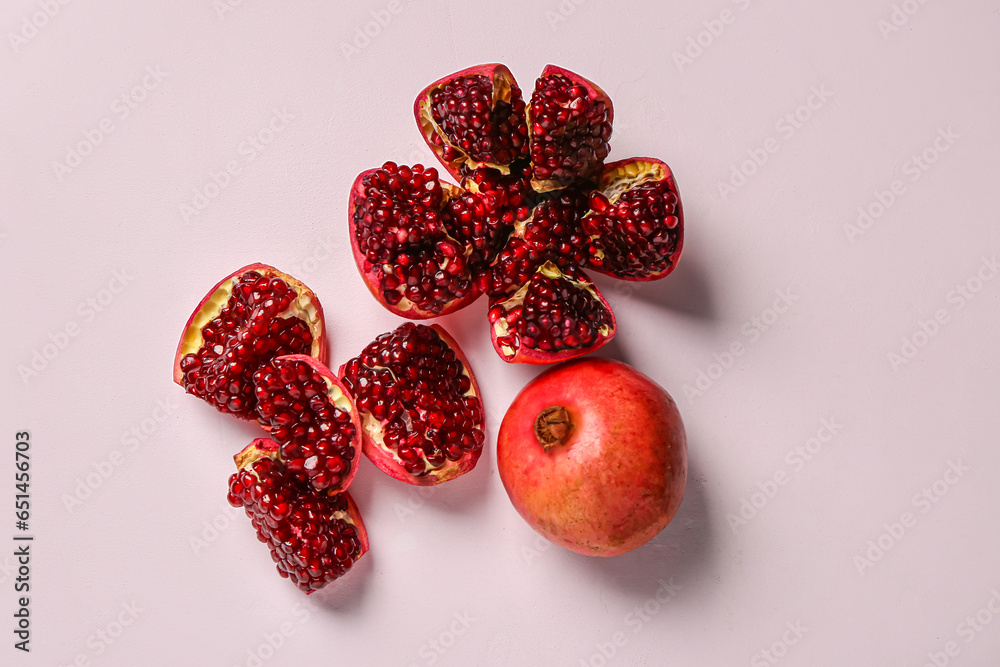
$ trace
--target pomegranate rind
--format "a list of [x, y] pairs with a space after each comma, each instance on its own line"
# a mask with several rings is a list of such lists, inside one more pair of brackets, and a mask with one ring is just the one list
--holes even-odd
[[[348, 228], [350, 245], [357, 269], [370, 293], [382, 306], [394, 314], [412, 320], [420, 320], [441, 317], [465, 307], [481, 296], [473, 281], [473, 288], [468, 295], [450, 302], [438, 313], [422, 310], [406, 297], [402, 297], [398, 304], [390, 304], [378, 288], [379, 276], [377, 267], [373, 266], [368, 271], [364, 268], [369, 262], [357, 245], [357, 229], [354, 219], [356, 198], [365, 196], [364, 178], [380, 169], [374, 167], [359, 174], [352, 186], [348, 204]], [[462, 189], [455, 185], [440, 180], [444, 203], [461, 195]]]
[[[356, 452], [362, 446], [362, 423], [352, 395], [337, 376], [326, 365], [307, 355], [296, 354], [276, 357], [274, 361], [304, 362], [322, 377], [327, 385], [327, 397], [335, 406], [350, 415], [355, 434], [352, 444]], [[332, 492], [342, 492], [346, 491], [356, 476], [362, 457], [355, 455], [351, 462], [351, 468], [336, 489], [328, 489]], [[270, 432], [271, 426], [258, 421], [264, 430]]]
[[[493, 100], [494, 104], [499, 100], [509, 101], [511, 88], [518, 85], [508, 67], [499, 63], [488, 63], [467, 68], [441, 78], [423, 89], [418, 95], [414, 103], [414, 114], [417, 125], [426, 143], [442, 165], [456, 180], [460, 180], [465, 172], [484, 166], [496, 168], [506, 175], [511, 172], [509, 164], [501, 164], [474, 160], [457, 147], [452, 144], [434, 119], [431, 110], [432, 95], [437, 89], [456, 79], [468, 76], [485, 76], [491, 78], [493, 85]], [[443, 154], [443, 147], [438, 145], [431, 139], [437, 135], [441, 140], [462, 153], [462, 157], [452, 161], [446, 160]]]
[[[362, 419], [362, 450], [366, 457], [379, 469], [395, 479], [417, 486], [432, 486], [455, 479], [473, 469], [481, 456], [483, 448], [469, 452], [457, 461], [449, 461], [440, 467], [418, 476], [410, 473], [391, 449], [385, 446], [381, 438], [383, 424], [367, 413]], [[478, 400], [483, 419], [481, 429], [486, 432], [486, 414], [478, 384], [467, 358], [458, 343], [444, 328], [437, 324], [428, 325], [455, 354], [456, 358], [463, 366], [463, 373], [469, 377], [471, 386], [469, 391], [463, 396], [474, 396]], [[347, 365], [346, 361], [339, 369], [340, 378], [344, 376]]]
[[[593, 265], [587, 266], [591, 270], [620, 279], [635, 282], [646, 282], [660, 279], [670, 274], [675, 268], [681, 256], [684, 242], [684, 219], [682, 199], [673, 172], [667, 164], [659, 159], [647, 157], [636, 157], [605, 164], [597, 188], [613, 205], [626, 192], [632, 188], [648, 182], [666, 182], [669, 188], [677, 197], [676, 217], [678, 218], [676, 247], [670, 258], [670, 265], [664, 270], [640, 276], [620, 275]], [[584, 215], [584, 220], [592, 215], [592, 211]]]
[[[502, 344], [499, 339], [507, 336], [509, 332], [508, 324], [503, 316], [490, 324], [491, 341], [496, 352], [505, 362], [514, 364], [545, 365], [567, 360], [584, 355], [599, 349], [612, 340], [616, 334], [617, 326], [614, 314], [610, 306], [597, 287], [582, 271], [562, 268], [550, 261], [545, 261], [534, 272], [555, 279], [565, 279], [586, 290], [599, 301], [610, 317], [610, 325], [601, 331], [593, 344], [559, 351], [546, 351], [521, 345], [515, 350]], [[530, 278], [521, 287], [500, 299], [492, 300], [491, 306], [511, 304], [504, 311], [519, 307], [530, 285]]]
[[173, 367], [173, 380], [184, 388], [184, 374], [179, 363], [188, 354], [196, 352], [203, 344], [202, 328], [216, 317], [226, 305], [233, 289], [243, 275], [252, 271], [267, 277], [278, 277], [297, 293], [296, 301], [280, 316], [299, 316], [309, 328], [312, 338], [311, 355], [323, 364], [327, 362], [328, 350], [325, 329], [323, 310], [319, 300], [315, 293], [299, 280], [269, 265], [261, 263], [254, 263], [239, 269], [217, 283], [202, 299], [188, 320], [177, 347]]
[[[607, 122], [613, 124], [614, 116], [614, 110], [612, 100], [602, 88], [588, 79], [572, 71], [549, 63], [539, 75], [539, 79], [552, 75], [560, 75], [585, 88], [588, 92], [589, 97], [593, 100], [600, 100], [606, 105], [608, 117]], [[569, 183], [554, 179], [536, 179], [532, 178], [532, 186], [536, 192], [542, 193], [565, 188]], [[530, 99], [526, 109], [526, 118], [529, 129], [532, 123], [531, 117], [532, 113]], [[588, 179], [597, 174], [578, 174], [579, 178]], [[533, 141], [531, 132], [529, 130], [529, 156]]]
[[[688, 465], [687, 441], [680, 413], [671, 396], [652, 379], [621, 362], [607, 359], [587, 358], [552, 367], [527, 384], [509, 406], [498, 432], [496, 456], [499, 476], [516, 511], [535, 531], [557, 545], [584, 555], [608, 557], [623, 554], [647, 543], [672, 521], [684, 497]], [[566, 409], [572, 425], [565, 439], [545, 451], [534, 432], [538, 414], [555, 404]]]

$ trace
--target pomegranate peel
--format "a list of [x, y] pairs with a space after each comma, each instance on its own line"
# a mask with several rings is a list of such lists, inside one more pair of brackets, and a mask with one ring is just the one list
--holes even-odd
[[253, 376], [259, 422], [279, 446], [279, 455], [290, 472], [300, 476], [317, 489], [328, 489], [335, 492], [346, 490], [356, 475], [360, 460], [358, 450], [361, 443], [361, 420], [350, 394], [336, 375], [325, 366], [305, 355], [287, 355], [275, 359], [261, 367]]
[[278, 444], [267, 438], [255, 439], [233, 458], [238, 470], [230, 477], [228, 499], [231, 505], [243, 508], [257, 532], [258, 539], [267, 544], [280, 576], [290, 579], [301, 590], [310, 594], [344, 575], [369, 549], [368, 536], [358, 508], [349, 494], [316, 489], [288, 470], [280, 457]]
[[452, 480], [473, 469], [480, 457], [485, 439], [485, 414], [479, 388], [469, 363], [456, 341], [440, 326], [405, 323], [394, 331], [380, 335], [357, 357], [344, 364], [339, 372], [344, 384], [353, 395], [362, 419], [363, 453], [381, 470], [394, 478], [414, 485], [429, 486]]
[[244, 267], [224, 278], [211, 289], [188, 319], [176, 350], [173, 367], [173, 380], [188, 392], [202, 398], [220, 410], [245, 419], [254, 419], [254, 405], [250, 377], [257, 367], [274, 356], [295, 352], [307, 353], [323, 363], [327, 358], [327, 347], [322, 306], [314, 293], [300, 281], [266, 264], [256, 263]]

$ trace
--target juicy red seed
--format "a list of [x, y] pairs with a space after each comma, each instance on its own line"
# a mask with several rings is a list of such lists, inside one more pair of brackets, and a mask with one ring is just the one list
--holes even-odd
[[388, 304], [396, 305], [406, 297], [422, 310], [440, 314], [451, 302], [464, 298], [475, 291], [466, 260], [466, 249], [454, 240], [446, 223], [445, 201], [436, 170], [418, 164], [411, 167], [401, 166], [388, 162], [362, 179], [363, 193], [355, 195], [353, 217], [355, 228], [355, 243], [366, 263], [363, 268]]
[[207, 401], [223, 412], [229, 412], [245, 418], [252, 418], [256, 402], [251, 376], [265, 363], [277, 356], [291, 354], [310, 354], [312, 346], [312, 333], [304, 321], [296, 317], [279, 317], [299, 294], [279, 278], [268, 278], [253, 270], [240, 276], [226, 304], [214, 319], [202, 328], [203, 344], [197, 351], [182, 358], [180, 368], [184, 373], [185, 390]]
[[586, 179], [595, 176], [610, 151], [609, 139], [611, 134], [610, 108], [603, 98], [592, 99], [585, 87], [560, 74], [552, 74], [538, 79], [531, 100], [531, 158], [536, 179], [565, 182], [579, 178]]
[[346, 573], [364, 550], [345, 494], [333, 494], [318, 490], [303, 481], [279, 461], [264, 456], [230, 477], [228, 499], [234, 507], [243, 507], [257, 531], [259, 539], [267, 544], [281, 576], [289, 578], [302, 590], [308, 593], [317, 590]]
[[490, 77], [482, 75], [472, 75], [454, 79], [431, 93], [431, 113], [434, 120], [444, 133], [449, 145], [445, 155], [446, 160], [453, 161], [466, 155], [473, 160], [493, 164], [506, 165], [527, 154], [527, 127], [525, 119], [525, 107], [519, 87], [512, 86], [511, 101], [499, 101], [493, 105], [493, 83]]
[[452, 348], [431, 327], [407, 322], [392, 332], [381, 335], [364, 349], [360, 356], [349, 361], [344, 368], [344, 384], [352, 391], [361, 415], [370, 414], [384, 426], [383, 446], [396, 454], [411, 474], [422, 475], [480, 449], [485, 438], [483, 431], [483, 410], [481, 400], [471, 393], [472, 384], [466, 369]]
[[[673, 267], [673, 257], [683, 232], [679, 215], [679, 199], [668, 180], [646, 182], [627, 190], [612, 204], [602, 195], [596, 194], [591, 197], [592, 213], [584, 219], [584, 226], [592, 238], [591, 265], [620, 277], [637, 278], [669, 272]], [[599, 198], [595, 207], [595, 196]]]
[[[554, 279], [536, 273], [532, 278], [521, 304], [509, 307], [502, 301], [493, 302], [491, 316], [504, 317], [508, 325], [509, 334], [496, 340], [500, 344], [513, 349], [515, 354], [520, 346], [550, 352], [558, 352], [595, 347], [602, 339], [601, 329], [609, 328], [612, 324], [610, 312], [604, 303], [585, 288], [574, 283], [568, 276]], [[578, 271], [573, 277], [578, 282], [585, 278]]]
[[[330, 400], [325, 379], [306, 362], [286, 359], [276, 359], [260, 369], [254, 376], [258, 398], [257, 410], [259, 422], [271, 428], [271, 436], [279, 446], [279, 453], [290, 471], [303, 474], [316, 489], [341, 490], [343, 481], [356, 455], [356, 431], [349, 414], [340, 409]], [[308, 401], [298, 400], [292, 396], [311, 397]]]

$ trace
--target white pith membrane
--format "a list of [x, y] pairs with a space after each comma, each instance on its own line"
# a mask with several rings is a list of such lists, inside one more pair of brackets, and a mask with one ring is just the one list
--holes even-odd
[[[600, 182], [600, 192], [608, 199], [610, 207], [616, 205], [621, 196], [631, 189], [642, 185], [648, 182], [657, 182], [667, 179], [667, 174], [661, 163], [642, 160], [634, 160], [603, 175]], [[604, 259], [604, 251], [599, 248], [595, 248], [595, 258]], [[582, 217], [585, 219], [593, 215], [593, 211], [589, 211]]]
[[[254, 463], [263, 458], [269, 458], [276, 461], [280, 461], [280, 457], [277, 450], [268, 450], [262, 449], [254, 445], [250, 445], [237, 455], [236, 460], [238, 469], [243, 470], [248, 472], [259, 480], [259, 478], [252, 469]], [[345, 522], [352, 526], [356, 526], [348, 511], [341, 511], [337, 510], [330, 513], [331, 517], [336, 520], [340, 520]], [[318, 494], [322, 494], [323, 491], [311, 489]], [[336, 495], [328, 492], [327, 495]]]
[[[534, 277], [534, 275], [509, 298], [498, 304], [503, 310], [503, 315], [496, 320], [493, 325], [497, 339], [511, 335], [517, 337], [517, 333], [510, 334], [510, 328], [506, 318], [506, 314], [522, 305]], [[594, 300], [601, 302], [594, 286], [588, 283], [572, 279], [561, 271], [555, 263], [547, 261], [534, 272], [552, 280], [564, 279], [571, 284], [588, 292]], [[500, 349], [507, 358], [511, 358], [516, 355], [517, 349], [507, 345], [501, 344]], [[606, 325], [596, 329], [600, 337], [605, 337], [610, 331], [610, 327]]]
[[[369, 412], [361, 413], [362, 428], [369, 436], [379, 449], [392, 457], [397, 464], [405, 468], [404, 462], [398, 455], [397, 451], [383, 444], [385, 431], [382, 423]], [[470, 379], [470, 389], [462, 395], [463, 398], [470, 397], [476, 397], [475, 385], [468, 371], [467, 364], [462, 362], [462, 374]], [[429, 473], [454, 462], [447, 461], [436, 468], [431, 465], [422, 450], [420, 457], [425, 469]], [[382, 370], [388, 372], [394, 380], [399, 381], [396, 375], [390, 368], [383, 366], [367, 367], [373, 370]], [[406, 424], [408, 428], [413, 427], [408, 413], [404, 410], [400, 417]], [[454, 351], [450, 344], [442, 338], [443, 342]], [[461, 360], [456, 353], [456, 360]]]
[[[304, 321], [312, 335], [311, 354], [314, 358], [319, 356], [321, 342], [320, 338], [324, 335], [316, 306], [312, 298], [306, 294], [307, 290], [303, 283], [281, 272], [262, 269], [251, 269], [263, 277], [281, 279], [297, 295], [286, 310], [277, 315], [284, 319], [294, 317]], [[197, 352], [204, 343], [202, 329], [220, 314], [227, 304], [235, 287], [248, 271], [234, 276], [217, 287], [195, 315], [185, 333], [180, 358]]]
[[[436, 135], [446, 144], [462, 154], [460, 158], [451, 161], [443, 160], [442, 151], [437, 145], [432, 148], [440, 159], [448, 164], [451, 169], [456, 169], [463, 163], [469, 165], [470, 169], [488, 166], [498, 169], [502, 174], [506, 175], [510, 173], [510, 165], [502, 165], [476, 161], [471, 158], [459, 147], [454, 145], [433, 118], [431, 107], [431, 101], [434, 93], [447, 85], [447, 81], [428, 91], [420, 101], [419, 127], [424, 136]], [[493, 69], [492, 80], [492, 109], [499, 102], [511, 103], [512, 87], [512, 73], [509, 78], [504, 75], [510, 73], [503, 68], [498, 67]], [[464, 76], [474, 76], [477, 74], [470, 74]]]

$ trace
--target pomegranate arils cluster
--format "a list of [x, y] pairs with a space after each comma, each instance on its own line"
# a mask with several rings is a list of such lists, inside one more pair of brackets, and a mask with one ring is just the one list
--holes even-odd
[[[596, 84], [566, 69], [548, 64], [537, 79], [527, 104], [509, 69], [500, 63], [471, 67], [431, 83], [418, 95], [414, 105], [415, 118], [428, 146], [461, 187], [438, 181], [436, 171], [416, 165], [405, 173], [421, 175], [414, 187], [373, 188], [372, 171], [361, 173], [352, 189], [350, 215], [351, 240], [359, 270], [373, 295], [390, 311], [414, 320], [452, 313], [485, 293], [489, 296], [491, 332], [497, 352], [506, 362], [549, 363], [591, 352], [615, 336], [614, 317], [602, 295], [580, 269], [587, 268], [628, 280], [652, 280], [664, 277], [675, 268], [683, 247], [683, 216], [678, 191], [669, 167], [660, 160], [638, 157], [607, 165], [614, 112], [610, 98]], [[425, 239], [439, 224], [445, 245], [403, 245], [410, 238]], [[555, 294], [525, 309], [523, 300], [529, 291], [532, 298], [542, 292]], [[529, 283], [547, 263], [553, 266], [528, 290]], [[387, 162], [382, 170], [406, 169]]]
[[265, 439], [256, 441], [237, 456], [239, 471], [230, 477], [228, 499], [234, 507], [243, 507], [257, 533], [258, 540], [267, 544], [280, 575], [291, 580], [299, 588], [307, 593], [317, 590], [346, 573], [357, 559], [368, 549], [367, 537], [357, 509], [347, 493], [334, 494], [314, 487], [293, 473], [275, 457], [274, 443]]
[[201, 328], [202, 345], [194, 352], [188, 353], [181, 358], [179, 367], [183, 375], [183, 385], [188, 392], [205, 400], [220, 410], [246, 418], [252, 418], [254, 406], [252, 375], [263, 362], [277, 355], [309, 353], [314, 338], [307, 324], [297, 317], [279, 317], [298, 296], [281, 278], [263, 276], [254, 270], [241, 275], [227, 302], [210, 321]]
[[263, 367], [254, 374], [255, 394], [257, 398], [259, 421], [270, 430], [271, 438], [278, 443], [280, 456], [288, 470], [305, 478], [315, 489], [344, 489], [355, 464], [357, 432], [348, 409], [343, 409], [334, 401], [343, 395], [306, 361], [288, 357], [276, 359]]
[[361, 355], [347, 362], [340, 371], [344, 384], [353, 394], [365, 428], [365, 452], [382, 470], [412, 483], [423, 484], [449, 479], [471, 468], [480, 455], [485, 438], [483, 406], [470, 371], [457, 345], [440, 328], [406, 323], [392, 332], [383, 334], [365, 348]]

